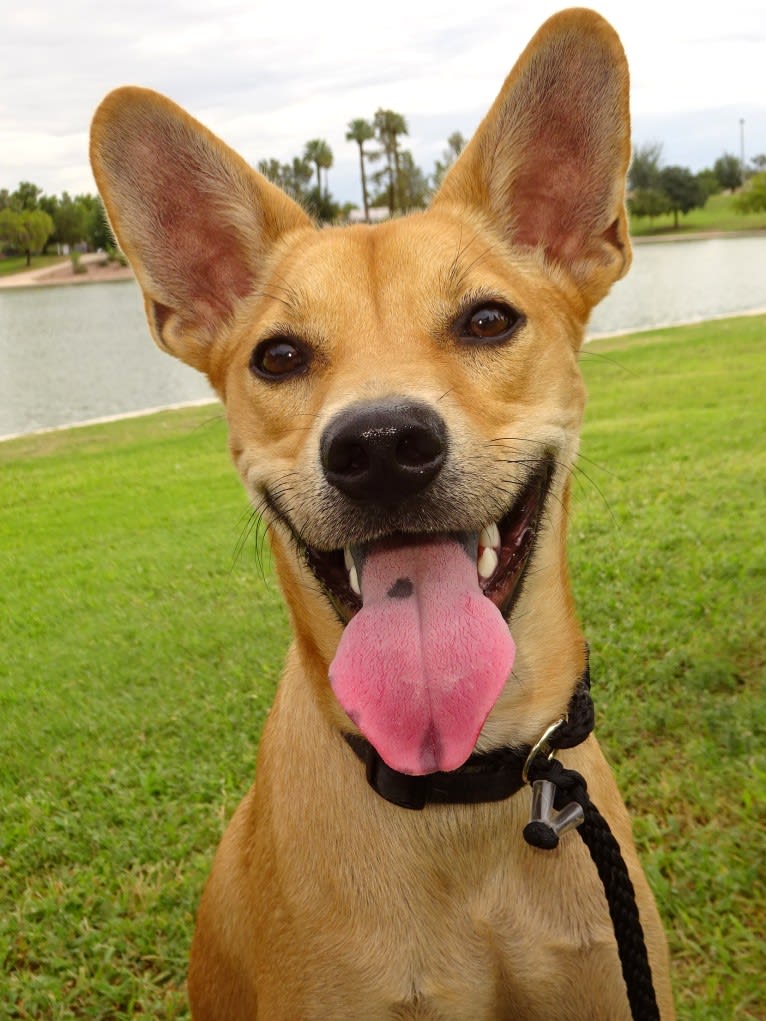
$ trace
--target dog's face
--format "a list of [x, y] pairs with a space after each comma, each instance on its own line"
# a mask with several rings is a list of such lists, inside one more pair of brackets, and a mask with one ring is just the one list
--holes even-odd
[[[575, 627], [568, 594], [563, 543], [569, 475], [573, 467], [584, 400], [576, 359], [589, 311], [629, 265], [623, 189], [629, 154], [626, 66], [618, 38], [594, 13], [575, 9], [552, 18], [533, 39], [428, 211], [377, 226], [317, 230], [300, 209], [170, 101], [141, 89], [121, 89], [105, 99], [94, 120], [92, 154], [96, 175], [117, 235], [143, 287], [150, 326], [159, 345], [206, 372], [226, 405], [232, 454], [251, 498], [272, 524], [278, 566], [304, 656], [328, 674], [338, 703], [393, 767], [414, 773], [457, 768], [519, 700], [509, 678], [515, 655], [508, 619], [528, 678], [543, 674], [543, 652], [571, 661]], [[541, 690], [527, 715], [531, 729], [559, 695]]]

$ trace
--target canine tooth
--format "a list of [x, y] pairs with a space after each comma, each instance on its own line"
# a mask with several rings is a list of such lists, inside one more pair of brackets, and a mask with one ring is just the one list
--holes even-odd
[[344, 561], [346, 570], [350, 572], [354, 565], [354, 564], [349, 545], [344, 548]]
[[361, 595], [361, 591], [356, 567], [353, 564], [349, 571], [349, 585], [356, 595]]
[[494, 523], [489, 526], [482, 529], [479, 536], [479, 545], [485, 548], [496, 549], [500, 548], [501, 544], [499, 529], [497, 524]]
[[486, 547], [479, 558], [477, 565], [478, 576], [485, 580], [490, 578], [498, 566], [499, 560], [498, 556], [494, 549]]

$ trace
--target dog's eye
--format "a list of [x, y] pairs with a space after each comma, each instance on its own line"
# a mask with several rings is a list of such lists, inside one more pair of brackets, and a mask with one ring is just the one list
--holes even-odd
[[250, 367], [254, 374], [268, 380], [279, 380], [294, 376], [306, 370], [310, 359], [308, 350], [298, 341], [288, 337], [275, 337], [263, 341], [256, 346], [250, 358]]
[[524, 321], [523, 315], [504, 302], [488, 302], [478, 306], [474, 306], [461, 316], [457, 323], [460, 338], [469, 342], [478, 341], [497, 343], [507, 340]]

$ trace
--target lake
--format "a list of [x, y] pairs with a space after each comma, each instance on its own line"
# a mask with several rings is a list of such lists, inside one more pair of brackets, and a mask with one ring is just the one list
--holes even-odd
[[[59, 287], [0, 290], [0, 437], [117, 415], [212, 398], [211, 390], [203, 376], [159, 351], [149, 337], [138, 287], [132, 281]], [[594, 311], [588, 332], [590, 336], [682, 323], [766, 307], [766, 237], [743, 237], [700, 241], [666, 242], [635, 245], [632, 271]]]

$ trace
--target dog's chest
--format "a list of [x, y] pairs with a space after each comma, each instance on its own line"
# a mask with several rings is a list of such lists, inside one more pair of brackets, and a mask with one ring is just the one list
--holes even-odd
[[[542, 920], [532, 902], [522, 895], [506, 900], [502, 909], [458, 898], [443, 901], [438, 910], [421, 915], [415, 930], [401, 926], [395, 910], [349, 947], [347, 960], [341, 965], [336, 951], [334, 967], [344, 973], [340, 1003], [326, 987], [327, 972], [317, 978], [310, 1002], [324, 1001], [317, 1017], [349, 1018], [365, 1017], [369, 1021], [555, 1021], [621, 1021], [627, 1017], [624, 993], [612, 1000], [602, 991], [594, 999], [594, 991], [620, 965], [607, 927], [585, 943], [567, 925], [557, 926], [558, 908]], [[576, 987], [562, 985], [562, 976], [581, 975]]]

